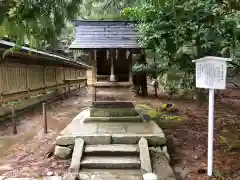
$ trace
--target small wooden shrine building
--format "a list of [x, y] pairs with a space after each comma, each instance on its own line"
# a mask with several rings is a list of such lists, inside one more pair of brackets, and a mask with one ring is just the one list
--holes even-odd
[[[130, 100], [131, 96], [132, 82], [132, 55], [141, 53], [141, 48], [137, 41], [137, 33], [134, 27], [134, 23], [129, 21], [83, 21], [77, 20], [72, 22], [74, 22], [76, 29], [76, 34], [75, 39], [72, 43], [69, 48], [75, 51], [84, 51], [88, 53], [89, 57], [89, 64], [92, 65], [92, 75], [93, 97], [93, 101], [97, 101], [97, 96], [103, 93], [105, 97], [104, 101], [107, 100], [115, 101], [118, 100]], [[112, 95], [116, 96], [106, 100], [106, 97]], [[122, 98], [124, 94], [128, 95], [127, 98]], [[98, 99], [98, 100], [102, 101], [102, 99]], [[119, 97], [116, 99], [114, 98]]]

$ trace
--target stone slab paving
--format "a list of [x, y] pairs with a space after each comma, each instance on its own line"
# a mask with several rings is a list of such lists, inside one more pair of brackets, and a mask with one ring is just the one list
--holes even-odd
[[88, 144], [137, 144], [141, 137], [145, 137], [149, 142], [150, 145], [162, 145], [166, 143], [166, 139], [164, 134], [162, 130], [157, 125], [154, 121], [144, 122], [102, 122], [84, 123], [85, 121], [90, 115], [89, 109], [86, 109], [76, 116], [68, 126], [62, 131], [57, 139], [56, 143], [59, 145], [65, 145], [74, 144], [75, 138], [81, 138]]
[[82, 180], [143, 180], [142, 177], [141, 172], [138, 170], [99, 170], [93, 169], [95, 170], [82, 170], [79, 174], [79, 179]]
[[129, 122], [142, 122], [142, 120], [140, 116], [139, 115], [137, 116], [132, 116], [116, 117], [92, 117], [86, 118], [86, 119], [85, 123], [100, 122], [124, 122], [122, 123]]
[[7, 180], [36, 180], [33, 178], [6, 178], [8, 179], [4, 179]]
[[137, 113], [134, 108], [91, 108], [90, 113], [92, 118], [93, 117], [117, 117], [132, 116], [136, 116], [137, 114]]
[[136, 145], [117, 144], [113, 144], [109, 145], [86, 145], [84, 149], [84, 153], [87, 154], [91, 154], [96, 153], [94, 154], [106, 153], [110, 153], [121, 154], [119, 153], [125, 154], [123, 153], [130, 154], [138, 154], [139, 152], [139, 147]]
[[[64, 179], [60, 176], [48, 176], [40, 178], [8, 178], [4, 176], [0, 176], [0, 180], [60, 180]], [[69, 178], [68, 180], [70, 180]]]
[[111, 133], [109, 134], [118, 133], [126, 133], [127, 129], [126, 131], [126, 126], [122, 123], [123, 124], [115, 123], [102, 123], [100, 124], [99, 124], [97, 132], [98, 134], [102, 134]]
[[[147, 134], [145, 133], [152, 134], [164, 134], [162, 130], [158, 127], [156, 123], [152, 121], [146, 122], [123, 122], [125, 123], [119, 122], [104, 122], [96, 123], [98, 122], [90, 123], [84, 123], [87, 118], [89, 118], [90, 114], [88, 109], [83, 111], [73, 119], [71, 123], [60, 133], [61, 135], [80, 134], [89, 134], [100, 133], [104, 130], [105, 133], [112, 133], [113, 128], [116, 127], [116, 128], [121, 126], [121, 127], [125, 129], [124, 133], [131, 134]], [[115, 132], [113, 133], [117, 134], [119, 133]]]
[[43, 177], [43, 180], [62, 180], [62, 177], [60, 176], [46, 176], [48, 177]]
[[87, 156], [83, 158], [81, 162], [81, 167], [85, 168], [94, 169], [136, 169], [140, 168], [141, 163], [138, 157], [130, 156], [119, 156], [121, 157], [115, 156]]

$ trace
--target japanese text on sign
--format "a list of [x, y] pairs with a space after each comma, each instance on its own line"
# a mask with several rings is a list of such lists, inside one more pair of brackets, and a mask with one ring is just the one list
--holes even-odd
[[196, 87], [201, 88], [207, 88], [220, 89], [224, 89], [226, 85], [226, 63], [224, 62], [197, 62], [196, 65]]

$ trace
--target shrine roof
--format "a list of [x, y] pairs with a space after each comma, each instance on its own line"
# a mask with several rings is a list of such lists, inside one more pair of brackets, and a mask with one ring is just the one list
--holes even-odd
[[137, 49], [141, 48], [137, 41], [137, 32], [134, 26], [135, 22], [129, 21], [86, 21], [76, 20], [72, 22], [75, 24], [76, 32], [75, 39], [72, 43], [69, 48], [72, 49], [96, 49], [105, 48], [107, 49], [116, 48], [133, 49]]

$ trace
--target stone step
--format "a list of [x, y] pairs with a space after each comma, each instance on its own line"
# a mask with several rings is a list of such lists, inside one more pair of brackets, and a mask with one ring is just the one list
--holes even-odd
[[86, 145], [84, 149], [84, 154], [89, 155], [106, 155], [111, 156], [130, 155], [139, 155], [139, 146], [137, 145], [118, 144], [117, 144], [111, 144], [107, 145]]
[[112, 108], [95, 108], [91, 107], [90, 110], [90, 117], [115, 117], [132, 116], [137, 116], [138, 114], [135, 109], [136, 108], [114, 108], [116, 107]]
[[132, 101], [93, 101], [92, 104], [92, 106], [90, 107], [95, 108], [133, 108], [135, 107]]
[[122, 156], [118, 157], [114, 156], [115, 157], [107, 156], [86, 156], [81, 162], [81, 168], [96, 169], [139, 169], [141, 165], [140, 164], [140, 160], [138, 157], [128, 156]]
[[115, 117], [90, 117], [86, 118], [85, 123], [90, 122], [141, 122], [142, 120], [140, 116], [139, 115], [137, 116], [131, 116]]
[[129, 169], [83, 169], [79, 172], [78, 177], [78, 179], [83, 180], [143, 180], [142, 178], [142, 174], [140, 170], [131, 169], [127, 170]]

